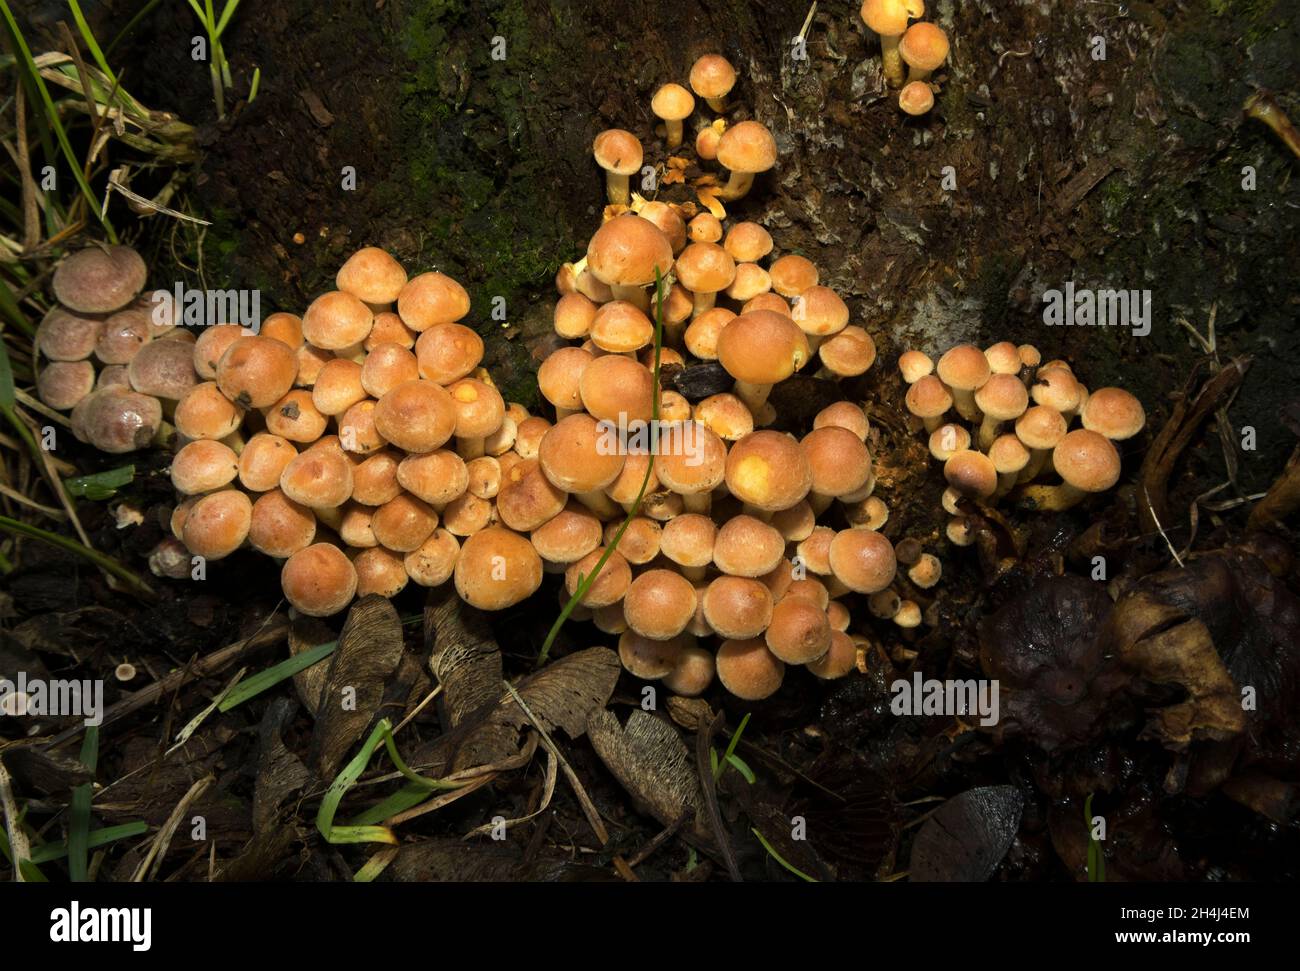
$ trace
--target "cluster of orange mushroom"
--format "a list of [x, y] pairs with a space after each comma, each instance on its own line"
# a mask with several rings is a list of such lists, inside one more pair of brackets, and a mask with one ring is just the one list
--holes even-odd
[[933, 109], [937, 86], [932, 81], [932, 74], [941, 67], [948, 57], [950, 46], [946, 32], [935, 24], [918, 19], [926, 14], [924, 0], [863, 0], [859, 13], [866, 26], [879, 36], [882, 50], [882, 69], [889, 87], [899, 88], [898, 102], [900, 109], [908, 115], [921, 116]]
[[[986, 503], [1012, 498], [1023, 508], [1057, 511], [1071, 508], [1090, 494], [1110, 490], [1120, 478], [1121, 458], [1115, 443], [1137, 436], [1147, 421], [1140, 401], [1127, 390], [1111, 386], [1090, 392], [1064, 360], [1042, 361], [1038, 348], [1001, 341], [984, 350], [966, 343], [947, 350], [937, 362], [917, 349], [902, 353], [898, 366], [907, 385], [906, 408], [925, 428], [932, 457], [943, 463], [948, 486], [943, 497], [944, 508], [952, 517], [946, 534], [955, 545], [970, 545], [972, 538], [967, 519], [959, 513], [962, 499]], [[1035, 480], [1054, 470], [1060, 483], [1040, 483]], [[1070, 428], [1076, 418], [1082, 427]]]

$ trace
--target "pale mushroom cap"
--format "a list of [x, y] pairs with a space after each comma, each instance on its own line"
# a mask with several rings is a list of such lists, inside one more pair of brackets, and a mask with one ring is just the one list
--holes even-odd
[[756, 262], [767, 256], [772, 251], [773, 243], [771, 235], [766, 229], [757, 223], [748, 221], [734, 224], [727, 233], [724, 243], [724, 248], [736, 262]]
[[957, 424], [950, 423], [940, 426], [930, 436], [928, 445], [932, 456], [938, 460], [946, 462], [954, 453], [969, 449], [972, 441], [970, 432], [964, 427]]
[[154, 326], [150, 318], [148, 310], [138, 305], [132, 305], [111, 315], [103, 324], [95, 344], [95, 357], [103, 364], [128, 364], [143, 345], [154, 337]]
[[767, 271], [755, 263], [736, 263], [734, 278], [725, 291], [727, 297], [742, 303], [771, 290], [771, 279]]
[[777, 147], [771, 132], [762, 124], [753, 120], [741, 122], [728, 128], [723, 134], [718, 144], [717, 159], [722, 166], [734, 172], [749, 173], [759, 173], [769, 170], [775, 165], [777, 157]]
[[713, 579], [703, 593], [702, 602], [705, 619], [720, 637], [735, 639], [760, 637], [770, 624], [774, 604], [771, 592], [761, 580], [736, 576], [720, 576]]
[[823, 656], [831, 646], [831, 630], [824, 606], [805, 598], [787, 596], [775, 604], [765, 638], [769, 650], [778, 658], [788, 664], [805, 664]]
[[854, 377], [866, 373], [875, 362], [877, 354], [875, 342], [863, 328], [850, 325], [821, 344], [817, 352], [824, 365], [833, 373], [842, 377]]
[[119, 387], [111, 387], [92, 392], [76, 404], [72, 416], [74, 433], [80, 440], [88, 442], [100, 450], [112, 454], [122, 454], [144, 448], [149, 445], [162, 423], [162, 408], [157, 398]]
[[652, 371], [634, 360], [618, 355], [603, 355], [590, 362], [581, 375], [580, 390], [583, 406], [594, 418], [615, 422], [619, 421], [621, 414], [628, 421], [649, 421], [653, 414], [653, 376]]
[[757, 310], [768, 310], [792, 318], [791, 306], [783, 297], [773, 292], [765, 292], [754, 297], [742, 304], [741, 313], [748, 313]]
[[593, 235], [588, 247], [588, 269], [602, 282], [612, 286], [644, 286], [654, 283], [657, 269], [660, 276], [666, 276], [673, 266], [672, 247], [667, 237], [652, 223], [629, 212], [609, 220]]
[[813, 263], [805, 257], [797, 254], [788, 254], [777, 259], [769, 268], [769, 272], [775, 292], [784, 297], [794, 297], [819, 284], [819, 272]]
[[[721, 221], [710, 212], [701, 212], [691, 219], [686, 228], [691, 241], [716, 243], [723, 239], [723, 229]], [[651, 203], [642, 209], [641, 213], [644, 217], [647, 210], [655, 204]]]
[[294, 501], [313, 508], [330, 509], [340, 507], [350, 498], [353, 487], [352, 464], [341, 449], [334, 447], [309, 448], [289, 461], [281, 475], [279, 485], [286, 495]]
[[315, 347], [328, 350], [339, 350], [362, 343], [372, 330], [374, 315], [364, 302], [353, 294], [342, 291], [330, 291], [316, 298], [308, 307], [302, 318], [304, 339]]
[[331, 416], [340, 415], [368, 396], [361, 380], [363, 366], [351, 360], [336, 358], [325, 363], [317, 375], [312, 390], [313, 406], [322, 414]]
[[715, 293], [726, 289], [734, 280], [736, 273], [736, 264], [724, 248], [715, 243], [696, 242], [686, 246], [677, 259], [675, 270], [678, 278], [687, 289], [696, 293]]
[[774, 431], [763, 430], [754, 432], [734, 444], [728, 456], [726, 471], [726, 483], [732, 494], [742, 501], [764, 511], [775, 511], [790, 507], [805, 498], [812, 486], [812, 472], [800, 444], [790, 436]]
[[1040, 368], [1035, 376], [1031, 391], [1032, 399], [1036, 404], [1050, 407], [1062, 412], [1071, 411], [1079, 405], [1081, 398], [1081, 388], [1077, 380], [1067, 367]]
[[1017, 437], [1029, 448], [1042, 450], [1054, 448], [1066, 434], [1068, 425], [1064, 417], [1057, 409], [1043, 405], [1034, 405], [1016, 420], [1015, 429]]
[[373, 415], [375, 427], [383, 438], [397, 447], [412, 453], [430, 452], [439, 448], [453, 436], [457, 420], [457, 410], [449, 392], [431, 381], [415, 380], [397, 386], [384, 395], [377, 403]]
[[935, 418], [943, 415], [951, 408], [953, 401], [951, 393], [940, 379], [932, 374], [927, 374], [912, 383], [905, 397], [905, 403], [908, 411], [920, 418]]
[[998, 484], [997, 471], [992, 460], [985, 453], [967, 449], [956, 452], [946, 461], [944, 471], [945, 477], [950, 486], [959, 494], [970, 498], [983, 499], [987, 498], [995, 492]]
[[317, 543], [295, 553], [286, 560], [281, 573], [281, 586], [286, 598], [295, 609], [308, 616], [330, 616], [341, 611], [352, 601], [357, 589], [357, 575], [352, 563], [338, 547], [324, 543]]
[[451, 277], [439, 272], [427, 272], [411, 278], [403, 288], [397, 300], [398, 313], [404, 323], [414, 331], [423, 332], [437, 325], [455, 323], [467, 315], [470, 309], [470, 298], [463, 286]]
[[827, 336], [839, 333], [848, 325], [849, 310], [841, 298], [829, 287], [814, 285], [804, 289], [793, 298], [791, 316], [805, 333], [818, 336]]
[[886, 537], [875, 531], [859, 529], [851, 529], [838, 532], [832, 541], [830, 549], [830, 563], [834, 576], [847, 587], [855, 592], [868, 594], [875, 593], [888, 587], [895, 577], [897, 564], [893, 546]]
[[483, 340], [473, 329], [457, 323], [433, 324], [421, 333], [415, 345], [420, 376], [429, 381], [445, 385], [467, 376], [480, 364], [484, 351]]
[[456, 591], [466, 603], [483, 610], [500, 610], [516, 604], [530, 596], [540, 585], [542, 577], [542, 561], [527, 538], [504, 528], [492, 526], [465, 538], [454, 572]]
[[368, 395], [377, 399], [399, 384], [420, 378], [416, 356], [408, 349], [396, 343], [380, 343], [370, 349], [361, 368], [360, 381], [363, 388]]
[[1142, 430], [1146, 422], [1145, 412], [1140, 401], [1128, 391], [1113, 386], [1096, 390], [1089, 395], [1083, 407], [1081, 415], [1084, 428], [1098, 433], [1112, 440], [1127, 440]]
[[207, 495], [198, 500], [186, 515], [182, 529], [182, 540], [191, 553], [212, 560], [222, 559], [241, 547], [248, 535], [251, 522], [252, 504], [248, 496], [237, 490], [228, 490]]
[[78, 313], [110, 313], [128, 305], [143, 289], [147, 278], [147, 269], [143, 260], [135, 250], [125, 245], [100, 246], [92, 245], [68, 256], [61, 261], [54, 272], [51, 286], [56, 299], [67, 308]]
[[821, 495], [837, 497], [857, 492], [867, 484], [872, 474], [872, 458], [864, 442], [852, 431], [835, 426], [827, 426], [808, 433], [800, 444], [811, 473], [812, 491]]
[[338, 271], [336, 282], [338, 290], [350, 293], [368, 304], [388, 304], [396, 301], [408, 279], [406, 272], [399, 262], [383, 249], [371, 246], [360, 249], [349, 258]]
[[717, 360], [717, 348], [718, 340], [723, 330], [737, 315], [729, 309], [716, 306], [694, 318], [685, 331], [684, 342], [688, 351], [700, 360]]
[[716, 667], [713, 653], [703, 648], [692, 645], [682, 648], [672, 671], [662, 679], [664, 686], [676, 694], [685, 697], [696, 697], [703, 693], [712, 682], [716, 672]]
[[[132, 388], [140, 393], [170, 400], [179, 400], [199, 381], [193, 366], [192, 348], [182, 340], [154, 340], [141, 347], [128, 365], [128, 375]], [[281, 349], [288, 350], [276, 342]]]
[[792, 319], [771, 311], [759, 310], [738, 316], [727, 323], [717, 338], [718, 359], [730, 375], [740, 381], [762, 385], [772, 385], [784, 380], [802, 367], [810, 355], [807, 337]]
[[280, 479], [286, 467], [298, 454], [294, 446], [281, 436], [260, 432], [246, 443], [239, 456], [239, 477], [241, 485], [252, 492], [265, 492], [278, 488]]
[[49, 407], [62, 411], [70, 410], [94, 390], [96, 379], [94, 365], [88, 361], [49, 361], [41, 368], [37, 378], [37, 392], [41, 401]]
[[1015, 434], [1004, 434], [995, 439], [988, 451], [988, 456], [999, 474], [1009, 474], [1018, 472], [1025, 468], [1031, 457], [1029, 451]]
[[910, 66], [923, 71], [934, 71], [943, 64], [949, 53], [949, 40], [945, 31], [935, 24], [928, 22], [919, 22], [907, 28], [899, 42], [899, 53], [903, 60]]
[[932, 110], [934, 106], [934, 94], [928, 83], [919, 80], [909, 82], [902, 88], [899, 94], [899, 107], [907, 114], [911, 116], [921, 116]]
[[451, 578], [460, 554], [460, 544], [456, 537], [445, 529], [440, 528], [435, 530], [419, 549], [409, 553], [403, 558], [403, 564], [409, 578], [416, 584], [426, 587], [437, 587]]
[[721, 393], [704, 399], [696, 404], [693, 410], [694, 419], [701, 422], [720, 438], [733, 443], [754, 431], [753, 415], [740, 399], [729, 393]]
[[675, 669], [683, 649], [691, 643], [692, 639], [684, 635], [665, 640], [654, 640], [629, 629], [619, 637], [618, 652], [623, 668], [635, 677], [645, 680], [657, 680], [667, 676]]
[[602, 543], [602, 526], [599, 519], [581, 506], [570, 505], [531, 531], [530, 540], [542, 559], [552, 563], [568, 564], [582, 560]]
[[650, 201], [641, 206], [637, 213], [640, 217], [653, 223], [668, 239], [674, 253], [680, 252], [687, 242], [687, 227], [677, 208], [664, 202]]
[[899, 359], [899, 368], [905, 382], [910, 385], [915, 383], [925, 376], [933, 373], [934, 364], [931, 358], [921, 351], [910, 350], [903, 353]]
[[865, 441], [870, 429], [869, 420], [861, 407], [849, 401], [838, 401], [825, 408], [814, 417], [814, 430], [829, 426], [845, 428], [854, 433], [861, 441]]
[[276, 558], [286, 558], [307, 547], [313, 542], [317, 528], [317, 520], [312, 510], [291, 500], [277, 488], [258, 497], [252, 507], [248, 539], [251, 546], [260, 553]]
[[883, 36], [901, 36], [907, 31], [909, 18], [918, 18], [924, 14], [924, 0], [864, 0], [860, 9], [860, 15], [870, 29]]
[[776, 528], [752, 516], [740, 515], [730, 519], [719, 528], [713, 548], [713, 560], [720, 571], [735, 576], [756, 578], [766, 575], [780, 563], [785, 551], [785, 539]]
[[1112, 442], [1097, 432], [1084, 429], [1078, 429], [1068, 433], [1055, 448], [1052, 455], [1054, 468], [1066, 483], [1085, 492], [1100, 492], [1110, 489], [1118, 480], [1121, 470], [1120, 456]]
[[556, 305], [553, 317], [554, 329], [559, 336], [571, 340], [580, 340], [587, 336], [598, 309], [597, 305], [586, 296], [575, 291], [561, 297]]
[[995, 373], [975, 393], [975, 401], [978, 408], [987, 416], [999, 421], [1007, 421], [1017, 418], [1025, 412], [1029, 403], [1028, 391], [1023, 383], [1015, 374]]
[[86, 359], [94, 352], [100, 335], [104, 327], [104, 321], [75, 314], [62, 307], [54, 307], [48, 311], [37, 328], [36, 341], [39, 350], [49, 359], [59, 361], [77, 361]]
[[694, 586], [678, 573], [665, 569], [650, 569], [637, 576], [628, 587], [623, 602], [624, 615], [630, 629], [643, 636], [655, 640], [669, 640], [682, 632], [694, 616], [698, 604]]
[[679, 121], [688, 117], [693, 113], [695, 105], [694, 96], [685, 88], [675, 83], [667, 83], [660, 87], [653, 96], [651, 102], [652, 113], [663, 120]]
[[[605, 488], [605, 494], [615, 502], [626, 505], [635, 501], [644, 484], [645, 497], [652, 497], [660, 488], [659, 478], [651, 465], [651, 457], [646, 449], [629, 450], [619, 476]], [[647, 480], [647, 467], [649, 467], [649, 476]]]
[[674, 517], [664, 525], [660, 540], [661, 552], [671, 561], [685, 567], [703, 567], [711, 564], [718, 529], [711, 519], [701, 514], [689, 513]]
[[985, 355], [994, 374], [1018, 374], [1023, 365], [1017, 345], [1006, 340], [995, 344], [985, 349]]
[[988, 360], [980, 349], [972, 345], [964, 344], [952, 348], [940, 358], [936, 369], [939, 379], [952, 388], [965, 391], [973, 391], [981, 387], [989, 380], [991, 373]]
[[599, 349], [614, 354], [634, 352], [653, 342], [655, 328], [649, 317], [633, 304], [627, 301], [615, 300], [602, 305], [596, 313], [590, 328], [590, 339]]
[[769, 649], [762, 638], [745, 640], [726, 640], [720, 646], [715, 658], [718, 678], [726, 689], [737, 698], [748, 701], [764, 700], [777, 692], [783, 681], [785, 666]]
[[605, 488], [617, 478], [625, 463], [625, 455], [616, 448], [606, 448], [606, 430], [589, 414], [577, 413], [565, 418], [548, 430], [539, 446], [538, 459], [546, 476], [557, 488], [570, 493], [584, 493]]
[[602, 169], [620, 175], [633, 175], [640, 171], [643, 160], [643, 150], [640, 142], [633, 133], [620, 129], [609, 129], [598, 134], [593, 141], [593, 156]]
[[210, 492], [225, 487], [234, 480], [238, 472], [238, 458], [228, 446], [216, 441], [198, 440], [186, 444], [173, 457], [171, 465], [171, 482], [178, 492], [188, 495]]
[[690, 88], [699, 96], [708, 99], [722, 99], [733, 89], [737, 77], [735, 69], [724, 56], [716, 54], [706, 54], [697, 59], [690, 70], [689, 79]]
[[466, 491], [442, 509], [442, 521], [444, 528], [456, 536], [467, 537], [475, 534], [492, 524], [493, 504]]
[[810, 503], [804, 500], [787, 509], [772, 514], [770, 524], [779, 532], [786, 541], [798, 543], [810, 536], [816, 526], [816, 517]]

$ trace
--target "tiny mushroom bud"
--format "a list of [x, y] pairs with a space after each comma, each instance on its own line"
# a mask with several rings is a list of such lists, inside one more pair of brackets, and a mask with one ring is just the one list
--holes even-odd
[[1005, 374], [1018, 375], [1023, 366], [1017, 346], [1013, 343], [1004, 341], [995, 344], [987, 348], [984, 353], [993, 374]]
[[697, 242], [718, 243], [723, 237], [723, 230], [721, 222], [715, 215], [703, 211], [694, 217], [687, 226], [687, 230], [690, 241]]
[[929, 553], [923, 553], [920, 557], [908, 570], [908, 575], [912, 582], [923, 589], [931, 589], [938, 583], [942, 575], [942, 565], [937, 557]]
[[609, 129], [598, 134], [593, 143], [593, 155], [598, 165], [606, 172], [608, 201], [614, 205], [628, 205], [630, 201], [629, 176], [640, 172], [643, 160], [643, 149], [638, 139], [630, 132], [620, 129]]
[[685, 88], [675, 83], [669, 83], [660, 87], [653, 96], [651, 103], [652, 112], [665, 122], [668, 149], [674, 149], [682, 144], [683, 120], [693, 113], [695, 106], [694, 96]]
[[777, 157], [777, 146], [771, 132], [758, 121], [743, 121], [727, 129], [719, 142], [717, 158], [719, 163], [730, 171], [729, 182], [718, 192], [719, 198], [729, 201], [743, 198], [752, 186], [755, 175], [769, 170], [775, 165]]
[[905, 383], [911, 385], [933, 372], [934, 366], [932, 359], [921, 351], [910, 350], [903, 353], [899, 359], [899, 367]]
[[932, 110], [935, 104], [933, 91], [927, 81], [909, 81], [900, 91], [898, 101], [899, 107], [905, 114], [915, 117], [923, 116]]
[[319, 617], [330, 616], [341, 611], [352, 601], [357, 589], [357, 575], [352, 563], [338, 547], [325, 543], [317, 543], [295, 553], [286, 560], [281, 573], [282, 591], [289, 602], [300, 614]]
[[690, 70], [689, 83], [695, 94], [704, 99], [713, 110], [720, 113], [725, 110], [725, 99], [734, 86], [737, 77], [735, 69], [725, 57], [717, 54], [706, 54], [697, 59]]

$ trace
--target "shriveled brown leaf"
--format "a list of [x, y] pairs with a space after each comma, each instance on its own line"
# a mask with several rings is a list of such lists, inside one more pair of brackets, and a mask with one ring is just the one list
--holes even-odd
[[1007, 852], [1018, 830], [1023, 807], [1023, 795], [1012, 786], [989, 786], [969, 790], [947, 801], [922, 825], [912, 848], [908, 879], [914, 882], [982, 882], [990, 877]]
[[425, 642], [430, 649], [429, 668], [443, 690], [438, 703], [443, 716], [444, 730], [449, 731], [463, 724], [477, 714], [496, 705], [500, 698], [503, 670], [501, 654], [483, 613], [465, 604], [447, 589], [434, 589], [430, 594], [424, 617]]

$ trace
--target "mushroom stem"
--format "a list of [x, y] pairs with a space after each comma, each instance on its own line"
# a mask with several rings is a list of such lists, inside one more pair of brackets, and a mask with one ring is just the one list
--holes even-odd
[[901, 35], [893, 36], [880, 35], [882, 50], [882, 66], [884, 75], [888, 84], [892, 87], [901, 87], [905, 79], [904, 63], [899, 50]]
[[909, 66], [907, 81], [909, 83], [916, 81], [928, 82], [934, 71], [921, 69], [914, 66]]
[[735, 384], [735, 394], [749, 409], [757, 423], [772, 389], [772, 385], [756, 384], [738, 380]]
[[610, 204], [627, 206], [630, 202], [629, 176], [616, 173], [612, 171], [607, 171], [607, 196]]
[[981, 451], [987, 452], [995, 440], [1002, 425], [1001, 421], [994, 419], [991, 415], [985, 414], [980, 425], [978, 436], [978, 443]]
[[717, 197], [725, 201], [733, 201], [744, 197], [751, 189], [754, 179], [754, 173], [731, 171], [729, 180], [725, 186], [716, 193]]
[[481, 457], [486, 454], [485, 437], [457, 437], [457, 454], [466, 461]]
[[992, 498], [994, 500], [1000, 499], [1011, 491], [1015, 486], [1019, 480], [1019, 473], [1013, 472], [1008, 473], [999, 473], [998, 477], [999, 485]]
[[693, 296], [693, 303], [692, 320], [715, 307], [716, 298], [716, 293], [710, 292], [707, 293], [696, 291]]
[[667, 148], [672, 149], [677, 148], [682, 144], [683, 138], [683, 124], [682, 120], [665, 119], [665, 125], [667, 137]]
[[603, 521], [616, 518], [619, 512], [619, 507], [604, 493], [600, 491], [574, 494], [574, 497]]
[[631, 303], [643, 312], [648, 311], [650, 306], [649, 294], [645, 287], [612, 285], [611, 289], [614, 299]]
[[944, 420], [946, 416], [946, 411], [944, 414], [923, 418], [923, 422], [925, 429], [928, 434], [932, 434], [940, 428], [944, 424]]
[[1030, 460], [1022, 471], [1018, 475], [1016, 480], [1020, 483], [1026, 483], [1032, 481], [1043, 469], [1052, 451], [1047, 449], [1030, 449], [1031, 455]]
[[242, 435], [241, 430], [237, 429], [221, 439], [221, 443], [227, 446], [237, 455], [241, 454], [245, 444], [245, 440]]
[[1022, 508], [1052, 512], [1068, 510], [1079, 504], [1087, 494], [1084, 490], [1079, 489], [1065, 482], [1055, 486], [1049, 485], [1028, 486], [1022, 492], [1019, 504]]
[[1245, 105], [1245, 115], [1268, 125], [1293, 153], [1300, 157], [1300, 134], [1288, 117], [1278, 105], [1271, 92], [1264, 90], [1260, 90], [1250, 97]]
[[677, 571], [685, 578], [694, 582], [704, 580], [707, 574], [707, 567], [703, 566], [699, 566], [677, 565]]
[[974, 400], [974, 391], [956, 388], [950, 388], [953, 399], [954, 406], [960, 415], [969, 422], [975, 422], [981, 420], [981, 413]]
[[686, 494], [682, 496], [684, 510], [689, 513], [696, 513], [708, 516], [711, 510], [711, 493], [707, 492], [702, 493]]
[[833, 497], [826, 494], [813, 492], [809, 494], [807, 500], [815, 516], [819, 516], [829, 508], [833, 501]]

